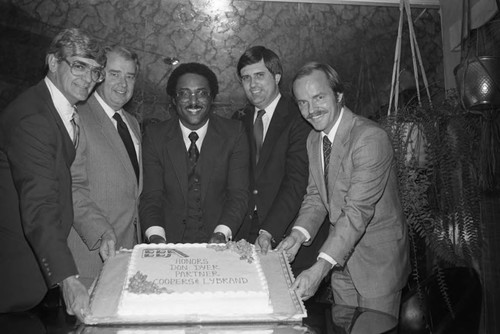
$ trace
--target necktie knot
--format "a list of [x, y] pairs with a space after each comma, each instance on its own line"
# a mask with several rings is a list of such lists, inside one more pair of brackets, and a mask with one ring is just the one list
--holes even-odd
[[265, 110], [263, 109], [259, 110], [258, 109], [257, 118], [258, 119], [262, 119], [263, 115], [265, 114]]
[[118, 112], [114, 112], [116, 113], [113, 116], [113, 117], [116, 121], [118, 126], [121, 126], [124, 122], [121, 116]]
[[328, 148], [332, 149], [331, 148], [331, 142], [328, 137], [329, 136], [324, 135], [326, 136], [323, 136], [323, 145], [325, 150], [325, 147]]
[[193, 132], [190, 133], [189, 136], [188, 136], [191, 142], [192, 143], [196, 143], [196, 141], [197, 141], [199, 137], [197, 133], [193, 131]]

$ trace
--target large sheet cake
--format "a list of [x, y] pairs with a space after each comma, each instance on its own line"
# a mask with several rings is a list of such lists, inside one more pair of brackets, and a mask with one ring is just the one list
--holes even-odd
[[178, 324], [209, 323], [261, 323], [284, 322], [301, 322], [306, 315], [306, 311], [302, 302], [295, 292], [289, 289], [294, 278], [284, 253], [270, 252], [264, 256], [257, 253], [259, 263], [267, 282], [272, 308], [272, 312], [257, 313], [245, 315], [231, 314], [212, 315], [202, 314], [177, 314], [157, 315], [153, 314], [138, 317], [137, 315], [118, 315], [118, 310], [123, 290], [127, 285], [126, 279], [131, 258], [131, 250], [121, 250], [117, 255], [106, 262], [100, 275], [93, 287], [91, 295], [91, 314], [85, 318], [85, 324]]

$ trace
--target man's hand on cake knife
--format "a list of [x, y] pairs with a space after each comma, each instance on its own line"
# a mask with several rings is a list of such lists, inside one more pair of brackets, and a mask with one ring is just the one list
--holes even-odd
[[307, 238], [298, 230], [292, 229], [291, 233], [283, 240], [279, 244], [275, 250], [279, 252], [285, 251], [285, 252], [290, 263], [294, 260], [296, 255], [302, 244]]
[[101, 242], [100, 246], [99, 253], [103, 261], [105, 261], [110, 257], [116, 256], [115, 255], [115, 247], [117, 239], [115, 234], [113, 230], [109, 230], [103, 234], [101, 238]]
[[214, 232], [212, 235], [212, 236], [209, 241], [209, 243], [225, 243], [227, 242], [226, 237], [223, 233], [219, 232]]
[[301, 272], [294, 282], [290, 288], [292, 290], [296, 290], [297, 294], [304, 300], [308, 299], [314, 295], [318, 289], [320, 284], [323, 279], [329, 272], [332, 266], [329, 262], [321, 258], [319, 258], [310, 268]]
[[63, 280], [61, 284], [63, 297], [66, 307], [67, 314], [74, 315], [83, 323], [86, 315], [90, 314], [89, 303], [89, 295], [86, 288], [80, 281], [76, 276], [71, 276]]

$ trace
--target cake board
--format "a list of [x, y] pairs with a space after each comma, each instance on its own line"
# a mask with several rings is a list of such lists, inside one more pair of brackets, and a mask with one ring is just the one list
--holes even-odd
[[91, 314], [85, 318], [85, 324], [96, 325], [147, 324], [193, 324], [202, 323], [206, 324], [215, 323], [219, 324], [224, 323], [232, 324], [245, 323], [290, 323], [301, 322], [303, 318], [307, 316], [306, 310], [302, 301], [295, 292], [289, 289], [294, 279], [290, 266], [284, 253], [280, 253], [272, 251], [260, 258], [262, 268], [266, 277], [270, 293], [270, 297], [274, 312], [270, 314], [259, 314], [244, 316], [212, 316], [186, 315], [182, 317], [154, 316], [147, 317], [117, 316], [116, 313], [122, 288], [125, 280], [127, 268], [131, 255], [131, 250], [121, 250], [113, 257], [107, 260], [98, 278], [91, 289], [91, 297], [90, 304]]

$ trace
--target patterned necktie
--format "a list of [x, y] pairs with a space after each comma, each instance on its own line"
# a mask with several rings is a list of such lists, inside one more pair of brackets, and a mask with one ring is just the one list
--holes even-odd
[[197, 133], [195, 132], [191, 132], [188, 136], [191, 142], [188, 152], [190, 164], [191, 164], [191, 168], [195, 168], [199, 155], [199, 151], [196, 145], [196, 141], [197, 141], [199, 137]]
[[73, 111], [72, 117], [70, 121], [71, 124], [73, 129], [73, 142], [75, 149], [78, 147], [79, 143], [80, 130], [79, 121], [79, 116], [77, 112], [75, 111]]
[[332, 143], [330, 141], [327, 136], [323, 136], [323, 147], [324, 167], [324, 173], [325, 183], [328, 188], [328, 169], [331, 152], [331, 147]]
[[263, 123], [262, 118], [265, 113], [265, 110], [259, 110], [254, 124], [254, 134], [256, 146], [256, 162], [258, 162], [261, 148], [262, 148], [263, 140]]
[[128, 128], [126, 124], [123, 120], [120, 114], [116, 112], [113, 116], [117, 123], [117, 129], [120, 136], [123, 142], [132, 164], [134, 170], [136, 175], [137, 181], [139, 181], [139, 167], [136, 153], [133, 141]]

